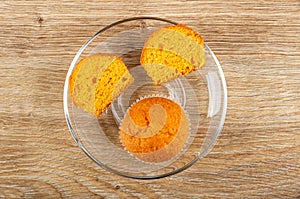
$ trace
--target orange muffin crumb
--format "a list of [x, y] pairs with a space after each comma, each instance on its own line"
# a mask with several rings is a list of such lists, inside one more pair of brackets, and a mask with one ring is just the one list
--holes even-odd
[[140, 61], [141, 65], [143, 65], [148, 74], [153, 80], [158, 85], [176, 78], [182, 75], [185, 75], [191, 72], [200, 68], [204, 67], [206, 61], [204, 53], [204, 42], [203, 38], [192, 29], [182, 24], [179, 24], [175, 26], [166, 26], [152, 33], [145, 43], [141, 54]]
[[189, 128], [187, 116], [178, 104], [169, 99], [160, 97], [149, 97], [139, 101], [131, 107], [125, 116], [120, 128], [120, 134], [121, 140], [125, 148], [131, 153], [142, 160], [150, 162], [158, 162], [166, 160], [172, 157], [181, 151], [187, 139]]
[[77, 63], [76, 67], [72, 73], [69, 79], [69, 85], [70, 95], [75, 105], [79, 108], [81, 108], [88, 112], [97, 116], [104, 112], [115, 99], [124, 91], [127, 86], [133, 82], [133, 78], [128, 71], [126, 66], [120, 57], [115, 55], [105, 54], [95, 54], [83, 58], [82, 60]]

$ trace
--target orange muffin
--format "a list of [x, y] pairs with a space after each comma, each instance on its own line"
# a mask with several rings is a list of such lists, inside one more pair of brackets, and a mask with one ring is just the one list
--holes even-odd
[[133, 82], [133, 78], [130, 74], [121, 58], [115, 55], [105, 54], [96, 54], [85, 57], [77, 63], [76, 67], [72, 73], [69, 80], [69, 84], [70, 94], [73, 101], [76, 106], [83, 109], [88, 112], [97, 116], [104, 112], [109, 106], [125, 89], [129, 85]]
[[189, 130], [188, 120], [186, 115], [180, 106], [176, 103], [169, 99], [161, 97], [149, 97], [139, 101], [128, 110], [124, 118], [120, 128], [120, 134], [121, 142], [128, 151], [140, 159], [149, 162], [159, 162], [167, 160], [171, 158], [182, 150], [188, 136]]
[[166, 26], [152, 33], [145, 43], [141, 54], [140, 61], [141, 65], [143, 65], [148, 74], [153, 80], [156, 84], [160, 84], [176, 78], [182, 75], [185, 75], [193, 71], [201, 68], [205, 66], [206, 61], [204, 53], [204, 42], [203, 38], [192, 29], [182, 24], [179, 24], [175, 26]]

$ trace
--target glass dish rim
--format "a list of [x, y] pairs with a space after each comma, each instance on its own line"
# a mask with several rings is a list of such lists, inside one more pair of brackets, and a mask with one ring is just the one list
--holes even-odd
[[69, 78], [72, 72], [76, 65], [76, 63], [82, 53], [89, 44], [99, 35], [103, 32], [119, 24], [131, 21], [138, 20], [156, 20], [165, 22], [176, 25], [179, 24], [170, 20], [157, 17], [142, 17], [132, 17], [117, 21], [101, 29], [88, 40], [83, 44], [74, 57], [68, 70], [65, 81], [64, 85], [63, 102], [64, 113], [67, 125], [72, 136], [75, 141], [81, 150], [92, 160], [98, 165], [104, 169], [112, 173], [125, 177], [135, 179], [140, 179], [144, 180], [151, 179], [157, 179], [173, 175], [185, 170], [190, 167], [199, 160], [207, 154], [215, 143], [219, 135], [222, 130], [225, 120], [227, 108], [227, 87], [225, 77], [221, 66], [217, 58], [213, 52], [206, 43], [204, 43], [205, 47], [210, 53], [218, 68], [218, 72], [220, 76], [223, 90], [223, 107], [221, 119], [220, 119], [218, 128], [208, 146], [208, 147], [194, 159], [182, 167], [170, 172], [165, 173], [157, 175], [147, 176], [142, 176], [132, 175], [118, 171], [118, 170], [111, 168], [98, 160], [82, 145], [80, 141], [77, 137], [70, 118], [68, 105], [69, 89]]

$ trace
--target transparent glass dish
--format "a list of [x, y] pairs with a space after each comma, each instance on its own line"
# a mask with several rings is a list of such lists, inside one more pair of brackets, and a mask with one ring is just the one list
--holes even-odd
[[[152, 80], [148, 77], [139, 62], [140, 54], [145, 41], [152, 32], [166, 25], [176, 25], [177, 23], [164, 19], [152, 17], [136, 17], [119, 21], [108, 26], [99, 31], [82, 46], [74, 57], [67, 74], [64, 89], [64, 111], [68, 127], [75, 141], [85, 154], [98, 165], [111, 172], [122, 176], [139, 179], [154, 179], [164, 177], [175, 174], [188, 168], [209, 153], [217, 139], [222, 129], [225, 119], [227, 103], [227, 92], [226, 83], [222, 69], [216, 57], [211, 49], [205, 43], [206, 66], [203, 68], [159, 86], [153, 84]], [[164, 162], [145, 162], [136, 158], [125, 150], [121, 143], [119, 135], [119, 128], [123, 118], [128, 108], [137, 100], [144, 97], [157, 95], [165, 96], [180, 104], [189, 117], [190, 129], [188, 138], [183, 149], [178, 155]], [[105, 112], [98, 117], [92, 115], [78, 108], [73, 104], [69, 94], [69, 78], [77, 64], [83, 57], [97, 53], [110, 53], [120, 55], [135, 80], [111, 105]], [[199, 32], [196, 28], [195, 31]]]

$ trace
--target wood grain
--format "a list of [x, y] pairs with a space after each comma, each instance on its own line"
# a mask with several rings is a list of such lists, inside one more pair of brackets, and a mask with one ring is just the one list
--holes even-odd
[[[154, 0], [138, 1], [104, 0], [100, 1], [58, 0], [37, 1], [3, 0], [0, 3], [0, 148], [0, 198], [225, 198], [300, 198], [300, 192], [300, 33], [300, 4], [298, 0], [278, 1], [202, 1], [192, 0], [162, 1]], [[141, 181], [123, 178], [112, 174], [97, 166], [83, 154], [72, 139], [64, 119], [62, 104], [62, 95], [64, 79], [72, 58], [83, 43], [98, 30], [115, 21], [128, 17], [141, 15], [162, 17], [186, 24], [199, 30], [222, 64], [228, 87], [228, 112], [224, 128], [215, 147], [209, 155], [189, 169], [179, 174], [159, 180]]]

